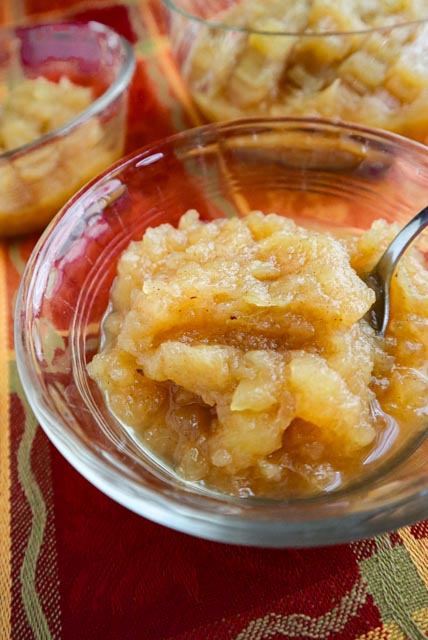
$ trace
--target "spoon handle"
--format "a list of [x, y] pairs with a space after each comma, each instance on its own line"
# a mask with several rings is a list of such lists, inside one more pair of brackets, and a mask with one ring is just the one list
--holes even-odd
[[386, 276], [389, 272], [390, 279], [396, 267], [398, 261], [402, 254], [416, 237], [428, 224], [428, 206], [422, 210], [411, 220], [403, 228], [393, 240], [387, 248], [378, 263], [378, 274]]
[[391, 279], [396, 268], [398, 261], [405, 250], [419, 234], [428, 224], [428, 205], [408, 222], [393, 240], [387, 248], [377, 264], [375, 276], [378, 282], [382, 282], [382, 290], [379, 302], [383, 308], [383, 312], [381, 325], [378, 329], [380, 334], [384, 335], [387, 326], [389, 321], [390, 293], [390, 287]]

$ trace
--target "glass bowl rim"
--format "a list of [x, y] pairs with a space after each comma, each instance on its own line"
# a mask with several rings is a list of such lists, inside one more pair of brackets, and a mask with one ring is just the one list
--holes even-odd
[[[428, 517], [428, 475], [414, 483], [406, 483], [410, 491], [405, 497], [392, 498], [387, 507], [395, 513], [386, 526], [380, 519], [386, 508], [378, 505], [333, 517], [303, 520], [249, 519], [241, 516], [230, 519], [220, 513], [206, 512], [200, 507], [181, 503], [178, 498], [184, 493], [180, 488], [178, 497], [166, 496], [139, 483], [137, 498], [135, 482], [110, 462], [95, 452], [62, 421], [58, 433], [58, 420], [53, 420], [37, 397], [34, 382], [34, 366], [26, 347], [31, 341], [22, 329], [27, 312], [25, 303], [34, 281], [34, 268], [43, 264], [46, 251], [55, 246], [55, 232], [57, 223], [64, 217], [75, 217], [75, 210], [81, 198], [108, 179], [150, 155], [158, 159], [160, 150], [173, 143], [192, 140], [200, 145], [200, 136], [205, 134], [206, 142], [212, 142], [212, 137], [232, 130], [238, 132], [258, 125], [263, 133], [269, 127], [282, 124], [318, 127], [324, 130], [341, 130], [345, 133], [366, 134], [377, 140], [398, 145], [404, 150], [421, 152], [428, 158], [428, 148], [422, 144], [390, 132], [345, 122], [316, 118], [301, 118], [286, 117], [241, 119], [218, 124], [209, 124], [180, 132], [148, 144], [118, 161], [85, 185], [65, 204], [40, 237], [26, 265], [16, 297], [14, 335], [17, 369], [29, 404], [45, 433], [64, 458], [84, 477], [105, 494], [137, 514], [174, 529], [215, 541], [273, 547], [301, 547], [326, 545], [347, 542], [378, 534]], [[229, 504], [228, 497], [217, 494], [213, 502]], [[195, 495], [198, 500], [212, 500], [213, 496]], [[336, 497], [334, 493], [321, 496], [327, 505], [329, 496]], [[363, 526], [366, 520], [372, 524]], [[267, 528], [270, 533], [266, 541]], [[307, 499], [309, 506], [313, 500]]]
[[133, 47], [125, 38], [109, 27], [96, 21], [92, 20], [85, 22], [74, 22], [70, 21], [39, 23], [32, 25], [0, 28], [0, 39], [2, 34], [9, 33], [12, 37], [15, 32], [57, 28], [64, 29], [71, 27], [83, 30], [88, 29], [92, 33], [104, 34], [110, 38], [115, 38], [124, 53], [124, 59], [115, 79], [104, 92], [85, 109], [76, 116], [62, 125], [42, 135], [35, 140], [10, 150], [0, 153], [0, 161], [17, 158], [59, 137], [64, 137], [80, 125], [104, 111], [114, 100], [120, 96], [129, 84], [132, 78], [136, 63]]
[[[428, 22], [428, 15], [423, 18], [377, 27], [370, 27], [362, 29], [342, 31], [338, 30], [313, 32], [277, 31], [273, 30], [257, 29], [234, 25], [228, 25], [214, 20], [201, 18], [193, 14], [189, 11], [178, 6], [176, 0], [162, 0], [162, 3], [171, 11], [191, 21], [207, 27], [223, 31], [262, 35], [263, 36], [289, 36], [307, 38], [311, 38], [339, 36], [367, 35], [373, 33], [380, 33], [397, 29], [415, 26]], [[228, 10], [224, 9], [221, 13]]]

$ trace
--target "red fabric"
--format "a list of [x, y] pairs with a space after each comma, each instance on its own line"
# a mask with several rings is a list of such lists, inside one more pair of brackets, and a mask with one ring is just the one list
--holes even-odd
[[131, 88], [129, 100], [129, 133], [126, 151], [129, 153], [156, 140], [171, 135], [175, 132], [171, 119], [171, 113], [163, 103], [159, 100], [154, 87], [148, 75], [147, 67], [145, 61], [141, 59], [137, 63], [137, 68], [133, 83]]
[[[76, 629], [85, 630], [85, 639], [115, 640], [128, 638], [151, 639], [177, 637], [187, 631], [189, 638], [205, 638], [200, 633], [189, 630], [240, 614], [238, 629], [242, 627], [242, 618], [248, 610], [249, 619], [265, 613], [271, 603], [280, 600], [282, 613], [304, 613], [311, 616], [326, 613], [345, 592], [350, 590], [359, 572], [355, 555], [348, 545], [308, 550], [268, 550], [226, 545], [204, 541], [168, 529], [145, 520], [111, 501], [85, 481], [56, 451], [52, 451], [56, 530], [63, 619], [64, 639], [76, 640]], [[365, 606], [368, 628], [379, 622], [379, 615], [369, 600]], [[212, 638], [234, 637], [230, 626]]]

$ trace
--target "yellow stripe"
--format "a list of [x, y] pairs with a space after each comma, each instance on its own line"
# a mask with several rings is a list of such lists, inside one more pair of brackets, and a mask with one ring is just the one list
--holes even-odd
[[[184, 83], [178, 71], [176, 66], [170, 57], [168, 49], [162, 47], [159, 52], [156, 50], [156, 57], [160, 66], [164, 71], [173, 90], [186, 112], [191, 122], [194, 126], [201, 125], [203, 121], [196, 109]], [[144, 9], [144, 21], [152, 38], [155, 40], [164, 37], [160, 34], [158, 26], [150, 10]]]
[[372, 630], [360, 636], [358, 636], [357, 640], [390, 640], [390, 634], [388, 629], [385, 625]]
[[412, 614], [412, 616], [415, 621], [423, 630], [426, 634], [428, 631], [428, 607], [425, 607], [421, 609]]
[[397, 624], [392, 622], [372, 630], [360, 636], [358, 636], [357, 640], [407, 640], [406, 636], [401, 630]]
[[10, 510], [10, 462], [9, 445], [10, 441], [9, 426], [9, 388], [8, 335], [8, 307], [6, 279], [6, 256], [4, 246], [0, 246], [0, 369], [3, 373], [0, 377], [0, 638], [5, 639], [10, 638], [11, 632], [11, 533]]
[[390, 640], [408, 640], [407, 637], [397, 624], [395, 622], [391, 622], [387, 624], [385, 624], [385, 629], [389, 635], [385, 636]]
[[428, 589], [428, 539], [415, 539], [410, 532], [410, 528], [406, 527], [399, 530], [399, 534], [423, 582], [426, 588]]

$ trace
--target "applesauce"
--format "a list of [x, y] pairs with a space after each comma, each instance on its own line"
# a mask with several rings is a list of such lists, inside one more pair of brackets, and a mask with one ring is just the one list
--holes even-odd
[[57, 83], [42, 77], [20, 80], [5, 93], [0, 109], [0, 235], [9, 235], [41, 228], [48, 222], [70, 196], [87, 181], [119, 157], [121, 151], [106, 144], [104, 127], [99, 118], [92, 118], [81, 124], [53, 143], [28, 150], [14, 157], [4, 155], [39, 139], [46, 134], [70, 122], [88, 108], [96, 97], [91, 88], [78, 85], [63, 76]]
[[243, 497], [254, 495], [281, 498], [331, 491], [358, 479], [408, 442], [427, 423], [428, 391], [426, 372], [428, 341], [428, 276], [422, 253], [411, 247], [399, 265], [392, 285], [391, 320], [385, 339], [377, 336], [364, 317], [374, 301], [374, 293], [361, 279], [374, 265], [399, 228], [380, 220], [362, 234], [346, 230], [336, 237], [331, 232], [306, 229], [281, 216], [254, 211], [245, 217], [202, 222], [194, 209], [182, 216], [177, 229], [168, 224], [148, 229], [141, 241], [132, 243], [119, 260], [117, 277], [111, 290], [111, 304], [104, 320], [102, 349], [89, 365], [89, 372], [105, 394], [111, 410], [145, 447], [170, 465], [182, 478], [222, 492]]
[[[428, 16], [426, 3], [416, 0], [323, 0], [288, 2], [281, 0], [241, 0], [212, 18], [217, 26], [200, 25], [182, 65], [183, 75], [197, 104], [208, 119], [220, 121], [244, 117], [338, 117], [343, 120], [390, 130], [423, 142], [428, 139], [428, 120], [425, 107], [428, 96], [428, 71], [426, 48], [428, 37], [428, 22], [415, 22]], [[178, 56], [186, 43], [180, 41]], [[186, 37], [190, 40], [190, 27]]]

